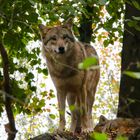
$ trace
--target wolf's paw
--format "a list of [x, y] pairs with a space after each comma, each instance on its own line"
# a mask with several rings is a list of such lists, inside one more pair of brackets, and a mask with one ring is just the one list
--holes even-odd
[[65, 130], [65, 128], [58, 128], [57, 131], [59, 133], [66, 131]]
[[89, 133], [93, 132], [93, 128], [82, 128], [82, 131], [80, 132], [85, 133]]
[[70, 128], [69, 132], [70, 131], [73, 135], [75, 133], [75, 129]]
[[63, 133], [65, 131], [65, 127], [59, 126], [55, 131], [54, 133]]
[[82, 122], [82, 127], [81, 132], [84, 133], [88, 133], [93, 132], [93, 127], [91, 122], [91, 125], [89, 120], [87, 120]]
[[75, 124], [73, 123], [72, 123], [70, 128], [70, 132], [74, 134], [76, 130], [76, 122]]

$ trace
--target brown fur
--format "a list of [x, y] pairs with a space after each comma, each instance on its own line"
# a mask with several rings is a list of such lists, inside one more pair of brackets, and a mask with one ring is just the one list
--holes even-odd
[[43, 44], [43, 54], [46, 59], [48, 68], [52, 79], [57, 91], [58, 104], [59, 108], [60, 116], [59, 130], [62, 131], [65, 129], [65, 107], [66, 97], [70, 108], [74, 105], [75, 109], [71, 110], [71, 124], [70, 131], [74, 132], [79, 130], [79, 129], [83, 132], [93, 131], [92, 112], [92, 107], [96, 90], [97, 84], [99, 80], [99, 69], [93, 70], [89, 70], [87, 71], [78, 69], [78, 64], [83, 61], [86, 57], [89, 57], [94, 55], [98, 56], [94, 48], [88, 44], [76, 41], [71, 29], [72, 25], [72, 21], [68, 21], [63, 25], [51, 28], [45, 27], [47, 26], [41, 25], [39, 26], [41, 33], [42, 40]]

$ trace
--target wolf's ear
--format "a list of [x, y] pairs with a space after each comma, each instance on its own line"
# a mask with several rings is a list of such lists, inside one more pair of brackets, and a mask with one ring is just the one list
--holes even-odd
[[38, 26], [40, 30], [40, 32], [45, 34], [52, 28], [48, 27], [44, 26], [46, 25], [40, 24]]
[[46, 28], [46, 26], [42, 24], [39, 24], [38, 26], [41, 32]]
[[40, 30], [41, 36], [44, 37], [46, 33], [47, 33], [50, 28], [49, 28], [42, 24], [39, 24], [38, 26]]
[[103, 123], [108, 121], [108, 120], [105, 116], [101, 115], [99, 119], [99, 123]]
[[73, 18], [71, 17], [72, 18], [68, 18], [64, 24], [63, 26], [66, 28], [71, 30], [71, 29], [73, 25]]

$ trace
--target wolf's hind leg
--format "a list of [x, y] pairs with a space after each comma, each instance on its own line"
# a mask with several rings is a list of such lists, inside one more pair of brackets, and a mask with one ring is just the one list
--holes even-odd
[[80, 93], [82, 94], [78, 94], [77, 99], [77, 109], [78, 107], [77, 115], [77, 119], [78, 117], [77, 122], [77, 126], [75, 127], [79, 128], [80, 126], [80, 131], [83, 132], [87, 132], [88, 130], [88, 123], [89, 125], [88, 120], [88, 115], [87, 111], [86, 96], [84, 95], [87, 95], [83, 92]]
[[77, 119], [76, 112], [76, 108], [75, 103], [76, 99], [75, 95], [71, 94], [73, 93], [68, 93], [67, 98], [68, 103], [71, 113], [71, 123], [70, 130], [73, 134], [75, 132]]
[[88, 118], [89, 122], [89, 127], [90, 131], [93, 131], [93, 122], [92, 115], [92, 111], [94, 100], [95, 96], [94, 98], [95, 94], [95, 91], [91, 90], [93, 91], [89, 91], [88, 93], [87, 100], [87, 106], [88, 110], [87, 108], [88, 112], [88, 116], [89, 120]]

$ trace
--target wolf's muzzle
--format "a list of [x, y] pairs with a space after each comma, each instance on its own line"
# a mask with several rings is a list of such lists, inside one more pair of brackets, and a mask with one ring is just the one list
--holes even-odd
[[61, 47], [58, 48], [60, 54], [66, 53], [65, 52], [65, 48], [61, 46]]

